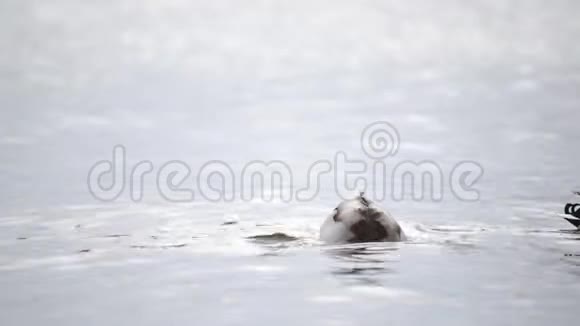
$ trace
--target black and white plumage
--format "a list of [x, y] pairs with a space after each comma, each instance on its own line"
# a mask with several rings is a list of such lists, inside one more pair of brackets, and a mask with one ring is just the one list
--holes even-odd
[[344, 201], [338, 205], [322, 225], [320, 231], [320, 237], [322, 241], [329, 243], [368, 242], [385, 241], [405, 241], [406, 237], [402, 229], [392, 215], [379, 207], [373, 202], [367, 199], [362, 192], [359, 196], [353, 199]]
[[565, 207], [564, 211], [566, 215], [564, 218], [566, 220], [570, 223], [576, 227], [580, 229], [580, 204], [575, 204], [568, 203]]

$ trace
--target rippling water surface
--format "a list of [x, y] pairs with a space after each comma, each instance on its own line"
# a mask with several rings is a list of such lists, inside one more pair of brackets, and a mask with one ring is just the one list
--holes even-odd
[[[0, 321], [1, 325], [162, 324], [227, 325], [375, 325], [413, 323], [452, 325], [561, 325], [574, 323], [580, 296], [580, 234], [559, 216], [565, 203], [574, 199], [569, 190], [579, 188], [580, 85], [578, 4], [570, 1], [374, 1], [143, 1], [102, 1], [94, 3], [25, 0], [0, 3]], [[318, 242], [318, 226], [339, 201], [332, 179], [322, 179], [319, 195], [312, 201], [270, 202], [259, 200], [210, 203], [199, 198], [186, 204], [161, 201], [153, 176], [145, 180], [144, 200], [132, 203], [127, 192], [110, 204], [91, 198], [86, 182], [89, 169], [98, 160], [109, 159], [115, 144], [126, 146], [128, 166], [147, 159], [157, 168], [169, 160], [183, 160], [195, 171], [210, 159], [228, 162], [237, 173], [251, 160], [282, 160], [291, 166], [297, 185], [304, 184], [309, 165], [318, 160], [332, 160], [339, 150], [350, 158], [371, 162], [360, 148], [360, 132], [374, 121], [390, 121], [402, 136], [398, 154], [387, 161], [389, 167], [404, 160], [437, 162], [445, 179], [442, 201], [381, 199], [380, 203], [398, 218], [410, 241], [400, 243], [329, 245]], [[476, 186], [481, 199], [469, 202], [456, 199], [446, 183], [456, 162], [476, 161], [485, 171]]]

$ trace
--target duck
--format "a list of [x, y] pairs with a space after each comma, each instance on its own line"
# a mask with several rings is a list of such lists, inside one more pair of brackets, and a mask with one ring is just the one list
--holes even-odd
[[[580, 204], [576, 203], [572, 204], [573, 203], [567, 203], [564, 210], [565, 215], [564, 219], [576, 227], [580, 230]], [[580, 196], [580, 192], [576, 191], [572, 192], [576, 195]]]
[[326, 243], [350, 243], [373, 242], [389, 242], [406, 241], [407, 237], [399, 224], [391, 214], [377, 205], [362, 193], [357, 197], [341, 202], [330, 214], [325, 220], [321, 226], [320, 231], [320, 240]]

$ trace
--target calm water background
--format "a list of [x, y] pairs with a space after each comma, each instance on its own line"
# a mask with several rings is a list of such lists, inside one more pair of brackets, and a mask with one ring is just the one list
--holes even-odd
[[[580, 298], [580, 237], [557, 215], [579, 185], [580, 95], [580, 4], [575, 1], [287, 1], [102, 1], [98, 2], [3, 0], [0, 7], [0, 325], [151, 325], [170, 324], [217, 325], [371, 325], [422, 323], [449, 325], [562, 325], [574, 323]], [[110, 158], [113, 145], [124, 144], [130, 161], [150, 160], [157, 166], [169, 160], [183, 160], [195, 168], [212, 159], [226, 160], [237, 170], [250, 160], [285, 160], [299, 176], [315, 160], [330, 159], [340, 150], [357, 159], [367, 159], [358, 145], [363, 126], [378, 120], [390, 121], [401, 133], [401, 148], [394, 160], [434, 160], [447, 173], [460, 160], [476, 160], [486, 171], [477, 186], [482, 199], [466, 203], [454, 198], [446, 187], [444, 201], [382, 201], [401, 222], [411, 239], [408, 243], [325, 247], [317, 241], [318, 227], [338, 201], [331, 180], [323, 181], [321, 193], [313, 202], [294, 202], [170, 203], [161, 201], [149, 179], [144, 202], [132, 203], [126, 194], [114, 203], [101, 203], [88, 195], [86, 173], [96, 161]], [[278, 233], [286, 235], [251, 238]]]

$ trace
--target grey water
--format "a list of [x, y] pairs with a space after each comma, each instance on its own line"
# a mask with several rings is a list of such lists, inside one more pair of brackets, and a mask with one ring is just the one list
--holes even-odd
[[[560, 217], [565, 203], [577, 199], [569, 191], [580, 187], [580, 82], [579, 3], [572, 1], [374, 1], [153, 1], [2, 0], [0, 8], [0, 325], [154, 325], [177, 324], [210, 325], [369, 325], [429, 323], [439, 325], [562, 325], [575, 323], [580, 296], [580, 234]], [[147, 177], [143, 200], [134, 202], [126, 191], [114, 202], [101, 202], [88, 191], [87, 174], [96, 161], [110, 160], [115, 144], [126, 147], [128, 166], [149, 159], [157, 170], [163, 163], [179, 159], [192, 167], [191, 187], [197, 169], [210, 160], [226, 161], [238, 173], [248, 161], [280, 160], [292, 167], [301, 185], [309, 165], [319, 160], [331, 160], [339, 150], [354, 159], [372, 162], [360, 147], [362, 129], [375, 121], [389, 121], [400, 134], [400, 149], [387, 163], [432, 161], [441, 167], [445, 181], [442, 200], [386, 199], [378, 201], [398, 219], [410, 240], [399, 243], [329, 245], [318, 242], [319, 226], [340, 200], [331, 178], [322, 179], [319, 193], [310, 201], [241, 200], [210, 202], [198, 196], [191, 202], [172, 203], [160, 197], [153, 177]], [[474, 186], [480, 199], [468, 202], [454, 196], [447, 183], [452, 168], [460, 161], [476, 161], [485, 172]]]

